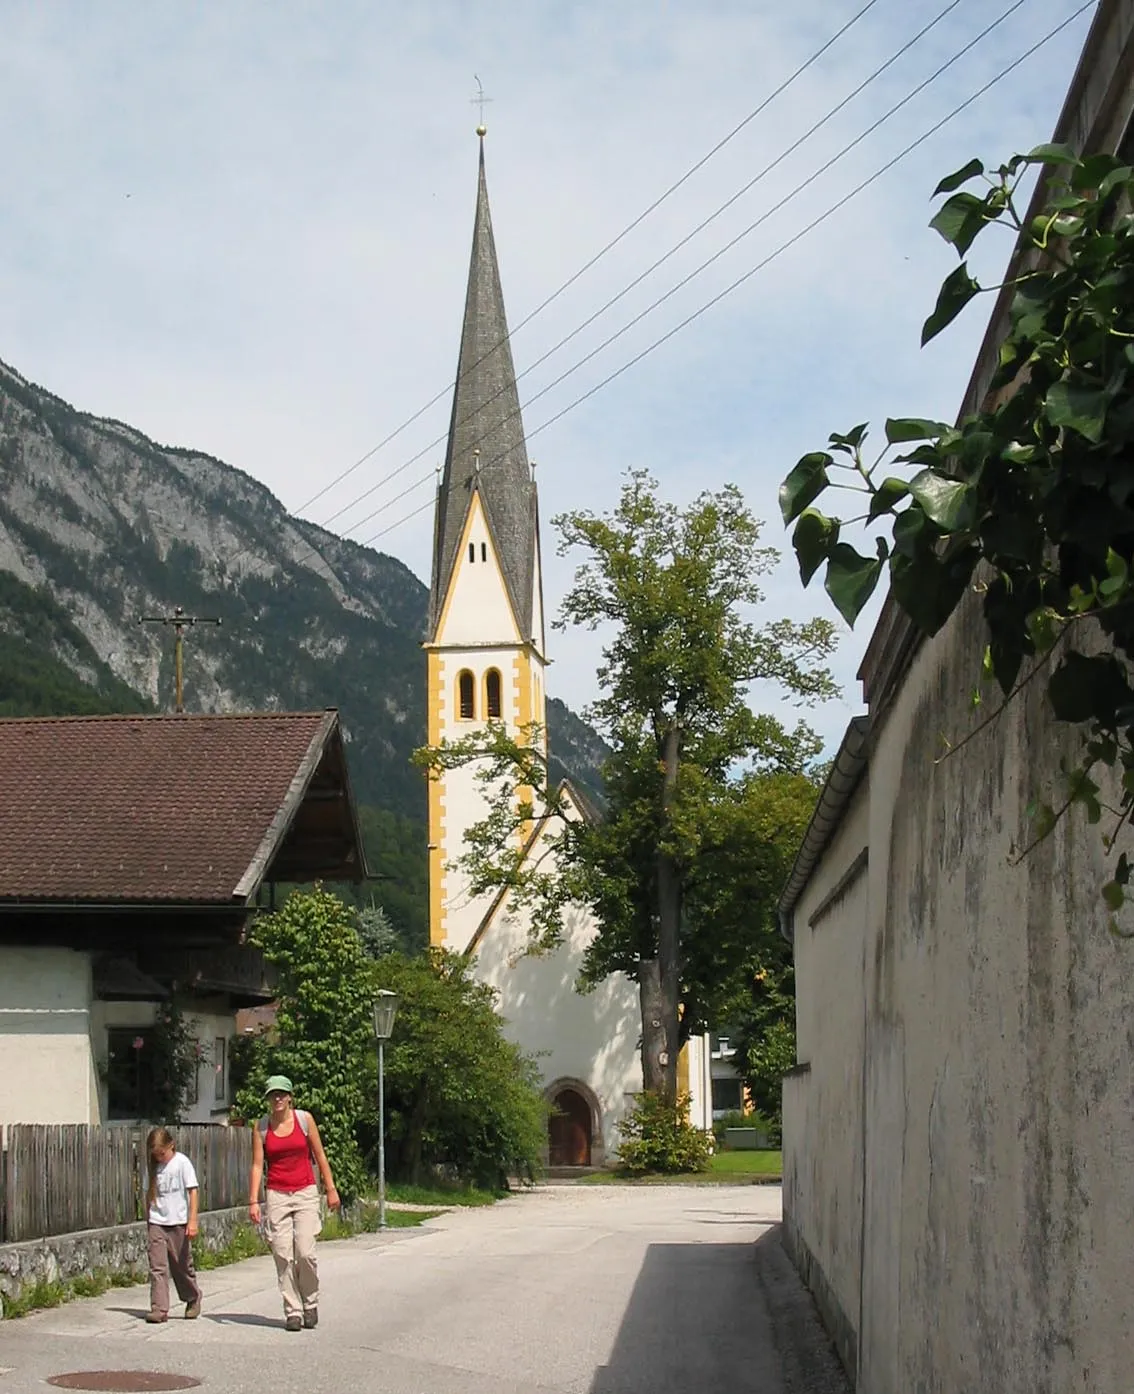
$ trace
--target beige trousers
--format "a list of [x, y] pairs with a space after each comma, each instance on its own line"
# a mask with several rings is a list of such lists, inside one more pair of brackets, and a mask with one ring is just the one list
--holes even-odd
[[266, 1191], [265, 1232], [275, 1262], [286, 1317], [317, 1309], [318, 1299], [317, 1263], [315, 1254], [316, 1238], [322, 1225], [318, 1188], [312, 1185], [295, 1192]]

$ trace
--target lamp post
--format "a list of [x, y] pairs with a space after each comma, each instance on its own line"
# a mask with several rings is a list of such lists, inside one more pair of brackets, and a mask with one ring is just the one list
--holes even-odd
[[387, 989], [380, 989], [373, 1007], [373, 1027], [378, 1049], [379, 1124], [379, 1230], [386, 1229], [385, 1149], [384, 1092], [384, 1045], [391, 1037], [399, 1002], [399, 994]]

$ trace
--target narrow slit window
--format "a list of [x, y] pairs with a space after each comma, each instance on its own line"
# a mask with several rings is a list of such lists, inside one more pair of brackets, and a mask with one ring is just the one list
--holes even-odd
[[475, 686], [473, 674], [466, 669], [460, 673], [458, 680], [458, 704], [460, 720], [473, 720], [475, 716]]
[[482, 542], [481, 545], [481, 558], [482, 562], [487, 562], [487, 550], [486, 543]]
[[501, 676], [498, 670], [493, 669], [488, 672], [486, 679], [486, 710], [488, 718], [502, 718], [502, 693]]
[[475, 544], [471, 542], [468, 544], [469, 558], [470, 563], [474, 563], [476, 559], [475, 552]]

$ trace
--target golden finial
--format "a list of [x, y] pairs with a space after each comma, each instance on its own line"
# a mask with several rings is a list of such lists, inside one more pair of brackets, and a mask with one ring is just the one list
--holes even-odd
[[493, 100], [485, 96], [482, 84], [478, 76], [474, 74], [474, 79], [477, 83], [479, 94], [470, 100], [470, 104], [478, 105], [480, 118], [476, 130], [477, 135], [483, 140], [487, 130], [484, 120], [484, 106]]

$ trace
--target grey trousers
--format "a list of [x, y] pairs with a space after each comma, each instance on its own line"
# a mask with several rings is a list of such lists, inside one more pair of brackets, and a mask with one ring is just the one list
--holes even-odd
[[318, 1303], [318, 1277], [315, 1251], [316, 1237], [322, 1227], [318, 1188], [313, 1185], [296, 1192], [267, 1191], [265, 1205], [265, 1232], [275, 1263], [286, 1317], [317, 1309]]
[[150, 1272], [150, 1309], [167, 1316], [169, 1309], [169, 1278], [171, 1274], [180, 1300], [187, 1304], [200, 1300], [201, 1292], [195, 1276], [191, 1244], [184, 1225], [161, 1225], [149, 1222], [147, 1226], [148, 1256]]

